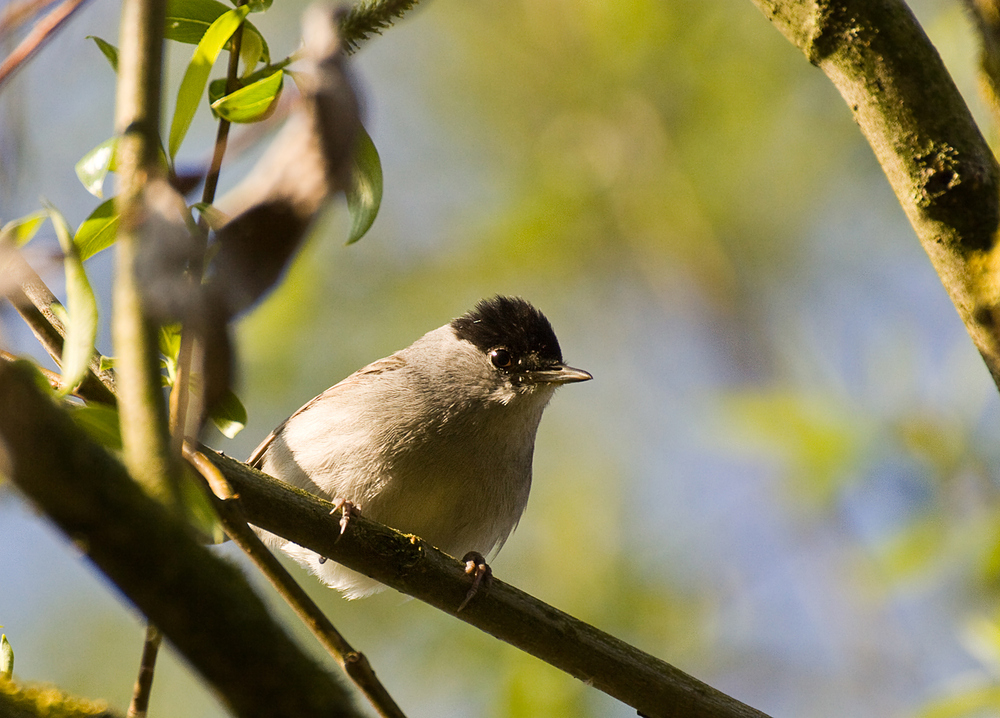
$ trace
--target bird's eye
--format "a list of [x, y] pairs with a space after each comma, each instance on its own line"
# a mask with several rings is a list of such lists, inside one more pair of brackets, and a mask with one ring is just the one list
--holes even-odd
[[511, 355], [508, 350], [502, 348], [498, 348], [490, 351], [490, 360], [495, 367], [502, 369], [507, 369], [511, 367], [513, 363]]

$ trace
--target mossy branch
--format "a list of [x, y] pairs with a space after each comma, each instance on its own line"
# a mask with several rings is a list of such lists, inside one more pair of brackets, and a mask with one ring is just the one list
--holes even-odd
[[338, 512], [331, 515], [331, 503], [282, 483], [228, 457], [203, 448], [202, 453], [215, 464], [238, 495], [248, 521], [444, 611], [556, 667], [631, 706], [648, 718], [767, 718], [763, 714], [670, 665], [493, 577], [487, 589], [481, 589], [463, 610], [458, 610], [468, 592], [470, 579], [462, 562], [445, 554], [415, 536], [405, 535], [365, 518], [363, 514], [352, 518], [347, 532], [340, 537]]
[[66, 413], [36, 387], [34, 369], [24, 364], [0, 364], [0, 471], [37, 505], [165, 636], [214, 689], [233, 714], [250, 717], [309, 716], [343, 716], [353, 718], [358, 715], [340, 682], [313, 661], [278, 625], [237, 568], [219, 558], [197, 542], [180, 519], [140, 489], [121, 464], [83, 433]]
[[996, 242], [1000, 213], [1000, 168], [935, 48], [902, 0], [846, 0], [835, 3], [817, 0], [752, 0], [784, 35], [827, 75], [840, 92], [881, 165], [901, 205], [998, 386], [1000, 382], [1000, 257]]
[[[78, 430], [68, 416], [36, 388], [31, 368], [0, 363], [0, 469], [52, 519], [187, 658], [238, 715], [353, 715], [342, 703], [342, 688], [301, 653], [272, 621], [239, 572], [196, 543], [176, 517], [137, 488], [119, 464]], [[338, 515], [330, 515], [330, 503], [276, 481], [230, 458], [202, 449], [234, 489], [248, 518], [258, 525], [382, 581], [539, 658], [631, 706], [649, 718], [768, 718], [758, 711], [667, 664], [494, 578], [461, 612], [457, 610], [469, 590], [469, 578], [462, 563], [421, 541], [359, 516], [352, 518], [349, 531], [338, 541]]]
[[105, 702], [93, 701], [70, 695], [50, 685], [32, 684], [21, 684], [12, 680], [0, 678], [0, 716], [8, 718], [122, 718], [120, 714], [110, 709]]

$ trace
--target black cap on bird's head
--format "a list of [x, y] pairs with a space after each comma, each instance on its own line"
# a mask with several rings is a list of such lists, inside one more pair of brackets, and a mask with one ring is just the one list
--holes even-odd
[[593, 377], [589, 373], [564, 365], [559, 344], [551, 325], [545, 316], [524, 299], [499, 295], [481, 301], [469, 312], [453, 320], [450, 325], [457, 338], [468, 341], [488, 355], [494, 367], [509, 374], [517, 384], [536, 384], [543, 383], [560, 384], [587, 380]]

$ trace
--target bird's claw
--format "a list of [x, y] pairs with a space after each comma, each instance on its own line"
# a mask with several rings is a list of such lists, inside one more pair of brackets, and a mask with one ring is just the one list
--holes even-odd
[[488, 583], [492, 576], [492, 570], [486, 562], [484, 557], [479, 552], [471, 551], [465, 555], [462, 559], [466, 566], [465, 573], [473, 577], [473, 582], [464, 599], [458, 607], [457, 612], [461, 612], [468, 604], [477, 593], [480, 587]]
[[339, 523], [340, 531], [336, 540], [338, 541], [344, 534], [352, 516], [360, 515], [360, 506], [356, 506], [353, 502], [347, 499], [334, 499], [334, 508], [330, 511], [331, 515], [341, 510], [341, 518]]
[[[334, 499], [334, 507], [330, 512], [331, 515], [339, 511], [342, 513], [339, 523], [340, 530], [335, 540], [335, 544], [344, 535], [352, 516], [360, 515], [360, 507], [355, 505], [353, 502], [347, 499]], [[319, 563], [322, 564], [327, 561], [327, 557], [319, 557]]]

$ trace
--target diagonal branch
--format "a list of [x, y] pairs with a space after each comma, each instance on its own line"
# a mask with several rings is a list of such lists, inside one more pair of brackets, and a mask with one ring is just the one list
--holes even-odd
[[459, 614], [458, 609], [469, 589], [469, 578], [462, 563], [413, 536], [404, 535], [361, 516], [352, 517], [349, 530], [340, 538], [338, 514], [330, 515], [331, 504], [301, 490], [295, 489], [227, 457], [203, 448], [202, 452], [215, 464], [236, 491], [250, 522], [421, 600], [535, 656], [637, 709], [641, 715], [651, 718], [767, 718], [762, 713], [726, 695], [654, 657], [556, 609], [523, 592], [494, 578]]
[[[0, 274], [8, 279], [9, 283], [4, 286], [6, 297], [18, 312], [42, 346], [57, 365], [61, 366], [63, 346], [67, 331], [53, 309], [59, 302], [41, 278], [25, 260], [19, 249], [8, 243], [2, 243], [0, 247]], [[90, 368], [77, 392], [91, 401], [112, 405], [116, 402], [113, 377], [109, 371], [100, 369], [100, 356], [95, 353], [90, 360]]]
[[1000, 169], [933, 45], [902, 0], [845, 0], [835, 3], [818, 0], [752, 0], [781, 32], [827, 75], [840, 92], [875, 153], [899, 201], [993, 377], [1000, 386], [1000, 255], [995, 244], [1000, 219]]
[[87, 0], [65, 0], [35, 25], [29, 33], [0, 65], [0, 88], [47, 42], [52, 38], [55, 34]]
[[18, 486], [161, 631], [196, 670], [207, 680], [232, 712], [243, 717], [277, 718], [281, 716], [359, 716], [339, 683], [299, 648], [271, 616], [237, 568], [211, 554], [193, 538], [187, 527], [163, 505], [148, 496], [128, 475], [123, 466], [76, 427], [71, 418], [36, 387], [32, 368], [0, 361], [0, 472]]
[[[338, 686], [302, 656], [266, 615], [240, 575], [199, 546], [168, 511], [137, 488], [120, 465], [87, 438], [36, 387], [28, 369], [0, 361], [0, 470], [86, 551], [88, 556], [208, 680], [238, 715], [314, 715], [316, 706], [293, 706], [295, 701], [320, 700], [338, 706]], [[631, 706], [649, 718], [764, 718], [768, 716], [661, 661], [494, 578], [459, 614], [457, 610], [469, 590], [464, 565], [423, 542], [356, 515], [339, 542], [339, 515], [330, 516], [330, 503], [279, 482], [232, 459], [203, 448], [202, 452], [236, 491], [247, 517], [258, 525], [360, 571], [463, 620], [567, 672]]]
[[202, 476], [210, 488], [210, 497], [226, 534], [241, 548], [324, 647], [334, 658], [383, 718], [406, 718], [402, 711], [377, 677], [367, 658], [351, 646], [314, 602], [268, 549], [248, 525], [237, 497], [217, 468], [204, 454], [185, 442], [184, 457]]

